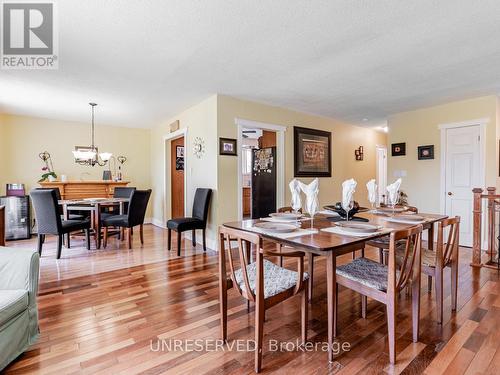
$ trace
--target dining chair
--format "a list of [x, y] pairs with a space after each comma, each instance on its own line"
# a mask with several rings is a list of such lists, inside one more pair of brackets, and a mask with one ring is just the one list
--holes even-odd
[[[378, 248], [379, 254], [379, 262], [387, 265], [387, 258], [390, 240], [389, 235], [381, 237], [366, 242], [367, 245]], [[407, 212], [411, 212], [417, 214], [418, 214], [418, 208], [413, 206], [405, 206]], [[398, 245], [399, 246], [405, 245], [401, 241]]]
[[[389, 359], [391, 364], [395, 364], [396, 350], [396, 342], [395, 331], [397, 311], [397, 299], [399, 292], [410, 284], [412, 288], [412, 318], [413, 342], [417, 342], [419, 337], [420, 291], [421, 251], [421, 242], [422, 224], [408, 229], [395, 231], [390, 234], [388, 265], [365, 258], [358, 258], [347, 264], [338, 266], [336, 270], [337, 283], [336, 288], [336, 306], [338, 302], [338, 285], [344, 286], [361, 294], [362, 309], [362, 317], [366, 319], [367, 305], [367, 297], [372, 298], [386, 305], [389, 348]], [[397, 242], [405, 239], [405, 245], [403, 257], [398, 263], [396, 259]], [[334, 319], [334, 337], [337, 333], [337, 317], [338, 311], [336, 307]]]
[[181, 233], [190, 230], [192, 231], [192, 240], [193, 246], [196, 246], [196, 230], [201, 228], [203, 239], [203, 250], [206, 251], [206, 227], [207, 223], [209, 206], [211, 198], [212, 189], [206, 188], [197, 188], [195, 193], [191, 217], [174, 218], [167, 221], [168, 237], [167, 241], [168, 243], [168, 250], [171, 251], [171, 231], [173, 230], [177, 232], [177, 255], [180, 256], [181, 242]]
[[[459, 253], [459, 236], [460, 216], [446, 219], [438, 222], [437, 239], [437, 243], [434, 251], [422, 246], [422, 274], [435, 278], [435, 287], [437, 318], [438, 323], [442, 325], [443, 317], [443, 272], [445, 268], [449, 267], [451, 271], [451, 305], [452, 311], [456, 311], [457, 307], [458, 271]], [[401, 250], [397, 250], [399, 260], [403, 257]]]
[[[135, 190], [130, 198], [129, 207], [127, 214], [117, 215], [112, 215], [101, 220], [101, 225], [104, 229], [103, 245], [106, 249], [109, 234], [109, 227], [127, 228], [127, 236], [128, 248], [132, 249], [132, 228], [136, 226], [140, 226], [140, 241], [142, 245], [144, 242], [143, 228], [145, 215], [148, 203], [152, 190], [148, 189], [149, 190]], [[123, 241], [124, 236], [120, 237]]]
[[41, 256], [42, 252], [42, 247], [45, 239], [45, 235], [50, 234], [58, 236], [57, 247], [57, 259], [60, 259], [62, 249], [63, 235], [82, 230], [85, 232], [87, 250], [90, 250], [90, 220], [86, 219], [80, 220], [62, 220], [59, 211], [59, 206], [57, 196], [55, 189], [40, 190], [34, 189], [30, 193], [34, 208], [37, 225], [38, 243], [38, 251]]
[[[219, 284], [221, 323], [221, 335], [223, 340], [227, 342], [227, 316], [228, 312], [227, 299], [227, 290], [234, 287], [241, 296], [247, 300], [255, 303], [255, 372], [260, 372], [262, 365], [262, 351], [265, 311], [275, 305], [297, 294], [301, 294], [301, 339], [304, 344], [307, 339], [308, 307], [307, 296], [308, 274], [304, 272], [304, 254], [300, 252], [286, 252], [283, 256], [296, 258], [298, 262], [296, 272], [279, 266], [265, 259], [264, 256], [276, 256], [280, 253], [263, 250], [261, 237], [256, 234], [220, 226], [219, 231]], [[255, 248], [255, 262], [250, 261], [250, 246]], [[231, 243], [237, 241], [237, 255], [233, 256]], [[226, 259], [229, 264], [229, 278], [226, 269]], [[234, 262], [238, 259], [238, 265]]]
[[[115, 187], [113, 191], [113, 198], [123, 198], [130, 199], [132, 194], [136, 189], [136, 187]], [[120, 208], [120, 204], [113, 204], [109, 206], [103, 207], [103, 211], [101, 214], [101, 218], [110, 216], [111, 215], [115, 215], [119, 213]], [[127, 214], [128, 210], [128, 201], [123, 204], [123, 214]]]

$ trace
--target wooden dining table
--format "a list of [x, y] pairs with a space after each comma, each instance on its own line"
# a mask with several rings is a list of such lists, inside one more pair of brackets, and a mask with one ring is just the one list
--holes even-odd
[[96, 250], [101, 248], [101, 212], [103, 207], [109, 207], [119, 205], [119, 213], [120, 215], [124, 213], [124, 207], [126, 203], [129, 203], [130, 199], [128, 198], [89, 198], [87, 199], [59, 200], [58, 203], [63, 206], [63, 210], [64, 220], [68, 220], [71, 211], [89, 211], [91, 215], [91, 226], [95, 239]]
[[[334, 354], [333, 350], [335, 318], [336, 262], [336, 257], [348, 253], [364, 248], [365, 242], [388, 234], [387, 230], [364, 237], [359, 237], [336, 234], [321, 230], [336, 225], [330, 221], [326, 215], [316, 215], [311, 226], [316, 230], [316, 233], [284, 238], [275, 234], [263, 231], [253, 226], [262, 220], [248, 220], [225, 223], [224, 226], [257, 234], [264, 239], [275, 243], [292, 247], [296, 250], [300, 250], [310, 255], [309, 260], [310, 262], [313, 254], [326, 257], [327, 283], [328, 351], [328, 362], [333, 362]], [[389, 230], [408, 229], [416, 224], [398, 223], [388, 220], [388, 216], [366, 212], [355, 215], [368, 219], [370, 224], [378, 225]], [[418, 213], [426, 219], [422, 224], [424, 230], [428, 230], [428, 239], [434, 239], [434, 224], [448, 217], [440, 214], [426, 214]], [[302, 228], [309, 229], [311, 225], [310, 220], [302, 222]], [[429, 240], [428, 249], [433, 249], [433, 241]]]

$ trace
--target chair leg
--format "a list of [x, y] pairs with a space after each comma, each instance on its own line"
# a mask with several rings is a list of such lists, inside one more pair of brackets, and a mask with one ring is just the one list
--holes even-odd
[[46, 236], [44, 233], [42, 236], [42, 245], [45, 241]]
[[432, 276], [428, 275], [428, 293], [431, 293], [432, 291]]
[[[87, 250], [90, 250], [90, 229], [86, 229], [84, 230], [85, 232], [86, 246]], [[105, 230], [107, 230], [107, 227], [105, 227]]]
[[39, 255], [41, 256], [42, 252], [42, 248], [44, 240], [44, 235], [40, 234], [38, 234], [38, 238], [37, 245]]
[[58, 234], [57, 245], [57, 259], [60, 259], [62, 250], [63, 235], [61, 233], [59, 236]]
[[[279, 253], [283, 252], [282, 251], [282, 245], [277, 243], [276, 246], [276, 251]], [[278, 260], [280, 268], [281, 267], [283, 267], [283, 256], [279, 256], [278, 258], [279, 258]]]
[[255, 319], [255, 346], [256, 344], [255, 353], [255, 372], [258, 373], [260, 372], [262, 365], [262, 354], [263, 334], [263, 330], [265, 318], [265, 313], [264, 306], [262, 301], [257, 300], [255, 307], [256, 314]]
[[168, 229], [167, 244], [167, 248], [169, 252], [171, 249], [171, 229]]
[[181, 232], [177, 232], [177, 256], [180, 256], [181, 254]]
[[309, 275], [308, 288], [308, 297], [309, 303], [311, 303], [313, 294], [313, 284], [314, 264], [314, 258], [313, 254], [309, 253], [308, 254], [308, 271]]
[[383, 264], [388, 265], [388, 251], [383, 251]]
[[105, 248], [107, 247], [108, 235], [108, 227], [106, 226], [104, 227], [103, 242], [103, 247]]
[[396, 343], [395, 338], [395, 328], [396, 312], [396, 308], [395, 299], [388, 301], [387, 306], [387, 318], [388, 332], [389, 354], [389, 359], [391, 364], [395, 364]]
[[452, 259], [451, 270], [451, 305], [452, 311], [456, 311], [457, 309], [457, 300], [458, 278], [458, 259]]
[[379, 262], [382, 264], [384, 264], [384, 253], [382, 248], [377, 249], [379, 250]]
[[443, 318], [443, 268], [439, 269], [436, 267], [434, 271], [435, 273], [435, 294], [436, 300], [437, 320], [438, 324], [442, 324]]
[[367, 296], [365, 295], [361, 295], [361, 301], [362, 309], [361, 307], [362, 317], [364, 319], [366, 319], [367, 311]]
[[337, 335], [337, 322], [338, 304], [338, 285], [336, 282], [335, 287], [335, 302], [334, 300], [335, 308], [334, 320], [333, 333], [333, 337], [335, 338]]
[[193, 247], [196, 247], [196, 230], [193, 229], [192, 232], [192, 243]]
[[307, 341], [308, 319], [308, 292], [309, 290], [308, 285], [308, 281], [310, 280], [307, 280], [301, 293], [301, 330], [302, 342], [304, 345]]
[[71, 245], [70, 244], [70, 233], [67, 233], [66, 238], [66, 247], [69, 249]]
[[127, 231], [127, 235], [128, 249], [132, 249], [132, 228], [128, 228]]
[[125, 239], [125, 229], [126, 228], [122, 227], [120, 228], [119, 229], [120, 233], [120, 237], [123, 242]]
[[205, 253], [206, 251], [206, 231], [204, 228], [202, 231], [203, 249]]
[[143, 224], [140, 224], [140, 241], [142, 246], [144, 243], [144, 237], [143, 228]]

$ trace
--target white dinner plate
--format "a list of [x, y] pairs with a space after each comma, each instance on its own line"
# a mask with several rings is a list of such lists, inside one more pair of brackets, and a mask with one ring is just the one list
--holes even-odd
[[375, 225], [369, 224], [360, 223], [348, 222], [339, 222], [335, 224], [346, 232], [361, 233], [372, 233], [377, 232], [380, 228], [381, 227]]
[[269, 214], [270, 217], [283, 220], [289, 220], [291, 221], [300, 219], [303, 215], [300, 213], [295, 213], [285, 212], [283, 213], [273, 213]]
[[420, 222], [426, 219], [422, 216], [415, 214], [401, 214], [393, 217], [400, 220], [409, 221], [413, 221]]
[[254, 224], [254, 227], [270, 233], [290, 233], [296, 230], [297, 226], [290, 224], [279, 223], [265, 222], [261, 222]]

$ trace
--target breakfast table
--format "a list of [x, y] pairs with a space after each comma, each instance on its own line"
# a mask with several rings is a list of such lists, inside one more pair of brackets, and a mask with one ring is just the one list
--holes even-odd
[[[225, 223], [225, 227], [255, 233], [264, 239], [281, 245], [288, 246], [306, 253], [311, 261], [313, 255], [326, 256], [327, 282], [328, 337], [328, 360], [332, 363], [334, 356], [333, 349], [335, 318], [336, 262], [336, 257], [340, 255], [363, 249], [366, 241], [385, 236], [395, 230], [407, 229], [417, 224], [410, 221], [402, 222], [392, 221], [394, 217], [388, 213], [380, 215], [370, 212], [356, 214], [368, 220], [367, 224], [372, 224], [380, 227], [377, 231], [366, 235], [353, 234], [346, 234], [325, 215], [315, 215], [312, 225], [310, 220], [300, 222], [302, 229], [298, 229], [295, 233], [278, 233], [267, 231], [261, 227], [255, 225], [264, 222], [270, 222], [266, 220], [248, 220]], [[418, 224], [422, 224], [423, 230], [427, 230], [429, 239], [434, 239], [434, 224], [448, 217], [438, 214], [417, 214], [423, 218]], [[433, 241], [429, 241], [428, 248], [433, 250]]]
[[124, 212], [124, 205], [131, 200], [128, 198], [86, 198], [84, 199], [59, 200], [58, 203], [63, 206], [63, 210], [64, 220], [68, 220], [70, 211], [89, 211], [91, 215], [91, 227], [95, 238], [96, 248], [100, 250], [101, 244], [101, 212], [103, 207], [110, 207], [119, 205], [119, 213], [121, 216]]

